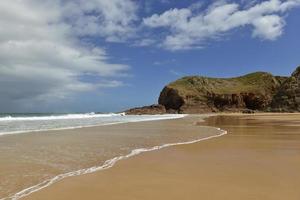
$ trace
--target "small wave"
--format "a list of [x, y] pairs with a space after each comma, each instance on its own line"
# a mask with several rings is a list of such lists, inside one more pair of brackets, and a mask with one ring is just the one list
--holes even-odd
[[220, 131], [221, 131], [221, 133], [217, 135], [209, 136], [207, 137], [185, 142], [173, 143], [164, 144], [159, 146], [155, 146], [150, 148], [141, 148], [132, 150], [129, 154], [121, 156], [115, 157], [104, 162], [104, 164], [100, 166], [96, 166], [89, 168], [71, 172], [63, 174], [56, 176], [55, 177], [44, 181], [38, 184], [25, 189], [9, 197], [1, 199], [0, 200], [9, 200], [7, 199], [16, 200], [29, 195], [40, 190], [49, 186], [65, 178], [75, 176], [87, 174], [102, 170], [104, 170], [113, 167], [118, 161], [126, 159], [142, 153], [152, 151], [159, 150], [164, 148], [173, 146], [191, 144], [206, 140], [215, 138], [220, 137], [227, 134], [227, 131], [223, 130], [219, 128], [215, 128]]
[[12, 119], [12, 116], [8, 115], [8, 116], [1, 117], [0, 120], [2, 119], [6, 119], [7, 120]]
[[125, 113], [113, 113], [101, 114], [97, 114], [93, 112], [89, 113], [79, 114], [72, 114], [58, 115], [40, 116], [16, 116], [14, 117], [9, 115], [9, 116], [2, 117], [1, 116], [0, 121], [37, 121], [52, 120], [71, 119], [83, 119], [90, 118], [105, 117], [124, 116], [125, 116]]
[[[83, 128], [112, 125], [125, 123], [134, 122], [141, 122], [161, 120], [165, 120], [182, 118], [188, 115], [184, 114], [165, 114], [163, 115], [140, 115], [133, 118], [124, 118], [123, 117], [121, 121], [109, 121], [104, 123], [98, 124], [79, 125], [75, 126], [68, 126], [51, 128], [33, 129], [24, 130], [10, 131], [0, 132], [0, 136], [7, 135], [24, 133], [33, 132], [55, 131], [64, 130], [76, 129]], [[111, 117], [126, 116], [126, 114], [124, 113], [119, 113], [117, 114], [95, 114], [98, 115], [105, 115], [105, 117]], [[131, 117], [133, 116], [132, 114]]]

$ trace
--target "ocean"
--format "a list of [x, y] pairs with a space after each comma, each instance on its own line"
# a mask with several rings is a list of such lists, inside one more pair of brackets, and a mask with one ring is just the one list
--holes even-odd
[[126, 115], [123, 113], [82, 113], [52, 114], [3, 114], [0, 118], [0, 200], [9, 199], [15, 200], [48, 186], [58, 181], [67, 177], [90, 173], [112, 167], [117, 161], [128, 158], [143, 152], [157, 150], [169, 146], [192, 143], [224, 134], [221, 130], [211, 127], [195, 126], [194, 120], [199, 122], [204, 116], [189, 116], [172, 114], [164, 115]]
[[159, 120], [166, 119], [173, 119], [182, 117], [185, 115], [176, 115], [172, 114], [160, 115], [125, 115], [125, 113], [96, 113], [92, 112], [90, 113], [64, 113], [60, 114], [54, 113], [27, 113], [5, 114], [0, 114], [0, 135], [21, 133], [28, 132], [38, 131], [53, 130], [57, 130], [77, 128], [87, 127], [112, 124], [145, 121]]

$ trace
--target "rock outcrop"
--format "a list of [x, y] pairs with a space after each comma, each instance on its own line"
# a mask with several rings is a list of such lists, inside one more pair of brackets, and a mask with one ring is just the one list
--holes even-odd
[[292, 74], [290, 77], [274, 76], [272, 74], [264, 72], [257, 72], [234, 78], [213, 78], [198, 76], [192, 76], [184, 77], [171, 83], [164, 87], [160, 94], [158, 101], [159, 104], [145, 107], [132, 109], [126, 112], [128, 114], [152, 114], [175, 113], [191, 113], [226, 112], [237, 112], [252, 113], [256, 111], [275, 112], [300, 112], [300, 66]]
[[287, 78], [283, 77], [276, 77], [271, 74], [263, 72], [258, 72], [239, 77], [233, 78], [212, 78], [196, 76], [185, 77], [169, 84], [162, 91], [159, 98], [159, 103], [165, 106], [166, 110], [176, 110], [180, 113], [203, 113], [210, 112], [231, 111], [233, 112], [247, 110], [266, 110], [271, 103], [274, 96], [281, 85]]
[[279, 88], [273, 99], [272, 104], [271, 106], [273, 111], [284, 112], [300, 112], [300, 65], [291, 76], [285, 81], [282, 84]]
[[131, 115], [138, 115], [147, 114], [151, 115], [156, 114], [165, 114], [166, 112], [166, 110], [164, 106], [163, 105], [159, 105], [156, 104], [148, 106], [133, 108], [126, 111], [125, 112], [126, 114]]

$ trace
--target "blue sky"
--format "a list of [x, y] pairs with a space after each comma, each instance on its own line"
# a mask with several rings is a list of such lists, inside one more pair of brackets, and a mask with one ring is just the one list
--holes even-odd
[[[85, 1], [81, 0], [69, 1], [65, 0], [45, 1], [27, 0], [21, 4], [15, 0], [0, 3], [0, 27], [6, 27], [0, 30], [0, 67], [1, 91], [0, 112], [87, 112], [92, 111], [113, 112], [132, 107], [156, 103], [159, 93], [164, 85], [183, 76], [196, 75], [219, 77], [230, 77], [256, 71], [267, 71], [277, 75], [289, 75], [299, 64], [300, 0], [281, 1], [277, 0], [259, 1], [190, 1], [166, 1], [96, 0]], [[9, 13], [19, 13], [20, 16], [13, 16]], [[4, 12], [8, 10], [16, 12]]]

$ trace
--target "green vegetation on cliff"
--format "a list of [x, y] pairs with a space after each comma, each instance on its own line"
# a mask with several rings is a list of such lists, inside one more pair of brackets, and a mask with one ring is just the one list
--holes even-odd
[[184, 77], [174, 82], [170, 83], [167, 87], [173, 88], [178, 90], [182, 95], [189, 94], [197, 94], [205, 92], [220, 94], [248, 93], [249, 92], [260, 93], [265, 94], [274, 91], [276, 87], [280, 86], [280, 81], [270, 73], [262, 72], [255, 72], [247, 75], [233, 78], [213, 78], [198, 76], [192, 76]]
[[292, 74], [290, 77], [276, 76], [266, 72], [257, 72], [233, 78], [214, 78], [199, 76], [192, 76], [184, 77], [173, 82], [164, 87], [160, 94], [158, 101], [159, 105], [155, 105], [139, 108], [132, 109], [126, 112], [132, 114], [144, 114], [142, 113], [160, 114], [165, 112], [180, 113], [201, 113], [225, 111], [236, 112], [253, 112], [253, 110], [259, 111], [294, 112], [300, 112], [300, 66]]
[[[250, 109], [253, 110], [268, 111], [272, 109], [271, 104], [278, 106], [274, 101], [274, 96], [280, 96], [279, 91], [283, 94], [286, 90], [290, 92], [286, 95], [289, 101], [283, 101], [287, 104], [293, 104], [294, 108], [298, 107], [295, 100], [290, 100], [294, 94], [295, 92], [299, 91], [298, 79], [295, 75], [299, 71], [299, 67], [291, 77], [273, 76], [272, 74], [265, 72], [257, 72], [233, 78], [214, 78], [199, 76], [192, 76], [184, 77], [169, 84], [162, 90], [159, 99], [159, 104], [164, 105], [167, 110], [172, 112], [193, 113], [227, 111], [238, 111]], [[294, 89], [288, 89], [292, 84]], [[278, 97], [276, 98], [279, 99], [283, 102], [282, 98]]]

